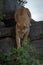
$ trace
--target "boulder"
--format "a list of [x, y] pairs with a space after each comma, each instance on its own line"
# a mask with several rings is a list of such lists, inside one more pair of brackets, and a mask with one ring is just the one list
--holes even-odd
[[30, 36], [31, 40], [39, 39], [43, 38], [43, 21], [36, 22], [33, 20], [31, 20], [31, 25], [30, 32]]
[[13, 35], [14, 31], [14, 27], [3, 27], [5, 28], [0, 28], [0, 39], [6, 37], [11, 37]]
[[31, 45], [35, 48], [36, 48], [37, 51], [36, 51], [35, 55], [38, 56], [36, 55], [38, 52], [38, 55], [43, 53], [43, 21], [40, 21], [38, 22], [31, 19], [31, 23], [30, 34], [30, 38], [31, 40], [30, 45]]
[[0, 55], [6, 54], [9, 53], [12, 48], [16, 47], [15, 40], [11, 38], [7, 37], [0, 40]]
[[15, 41], [16, 43], [15, 38], [15, 26], [13, 27], [5, 27], [4, 23], [2, 22], [0, 22], [0, 55], [9, 53], [12, 48], [16, 48], [16, 44]]
[[14, 11], [18, 8], [21, 7], [17, 2], [17, 0], [3, 0], [3, 9], [4, 13], [9, 13]]
[[0, 21], [0, 28], [6, 27], [5, 26], [4, 22]]
[[[33, 45], [34, 46], [37, 48], [43, 48], [43, 39], [39, 39], [41, 40], [35, 40], [31, 42]], [[41, 43], [41, 44], [40, 45], [40, 43]]]

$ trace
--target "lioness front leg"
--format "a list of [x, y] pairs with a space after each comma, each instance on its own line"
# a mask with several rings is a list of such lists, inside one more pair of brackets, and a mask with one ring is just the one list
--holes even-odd
[[26, 32], [26, 33], [23, 40], [24, 45], [28, 45], [27, 44], [28, 32]]
[[20, 48], [21, 47], [20, 40], [19, 34], [16, 32], [16, 40], [17, 48]]

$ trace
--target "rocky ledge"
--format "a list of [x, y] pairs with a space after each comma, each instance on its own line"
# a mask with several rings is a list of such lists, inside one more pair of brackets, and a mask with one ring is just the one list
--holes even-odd
[[32, 19], [31, 18], [31, 22], [32, 26], [31, 24], [30, 35], [31, 43], [30, 44], [37, 49], [37, 52], [35, 53], [43, 53], [43, 21], [35, 21]]

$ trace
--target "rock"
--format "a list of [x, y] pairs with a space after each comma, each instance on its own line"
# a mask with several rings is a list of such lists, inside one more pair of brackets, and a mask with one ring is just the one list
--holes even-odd
[[15, 10], [17, 1], [15, 0], [4, 0], [3, 3], [3, 8], [4, 6], [3, 10], [6, 14], [7, 11], [7, 13]]
[[0, 40], [0, 55], [9, 53], [12, 48], [16, 47], [15, 40], [11, 38], [7, 37]]
[[12, 12], [16, 10], [16, 9], [20, 7], [20, 6], [17, 2], [16, 0], [4, 0], [3, 3], [3, 8], [4, 6], [3, 10], [5, 13]]
[[41, 40], [37, 40], [31, 41], [31, 45], [35, 47], [36, 49], [40, 51], [41, 50], [43, 50], [43, 39], [39, 39]]
[[[0, 28], [0, 38], [9, 37], [11, 37], [13, 35], [15, 28], [13, 27], [7, 27], [9, 28], [5, 27], [4, 28]], [[13, 29], [14, 29], [14, 30], [13, 31]]]
[[36, 40], [31, 42], [33, 46], [37, 47], [36, 48], [36, 49], [39, 48], [39, 49], [42, 48], [43, 48], [43, 39], [39, 40]]
[[37, 22], [36, 22], [33, 20], [31, 20], [32, 26], [31, 24], [30, 35], [31, 40], [33, 40], [43, 38], [43, 21]]
[[15, 38], [15, 26], [11, 27], [13, 26], [7, 27], [6, 28], [4, 22], [0, 22], [0, 55], [9, 53], [11, 49], [12, 48], [16, 48], [16, 46], [15, 41], [16, 43]]
[[[12, 27], [16, 25], [16, 23], [13, 17], [13, 15], [9, 16], [7, 16], [3, 17], [3, 21], [6, 27]], [[14, 13], [13, 12], [13, 14], [14, 14]]]
[[5, 26], [4, 22], [0, 21], [0, 28], [6, 27]]
[[5, 54], [10, 52], [11, 48], [12, 48], [16, 47], [15, 40], [15, 27], [1, 27], [0, 30], [0, 54]]
[[43, 21], [39, 21], [39, 22], [32, 20], [31, 19], [31, 23], [30, 34], [30, 38], [31, 40], [30, 45], [31, 45], [35, 48], [36, 48], [35, 56], [38, 57], [38, 56], [41, 57], [38, 55], [43, 54]]

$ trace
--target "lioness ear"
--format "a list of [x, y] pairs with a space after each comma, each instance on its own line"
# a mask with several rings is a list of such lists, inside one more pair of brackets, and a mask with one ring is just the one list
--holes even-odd
[[31, 18], [31, 13], [27, 7], [26, 10], [27, 8], [27, 13], [30, 18]]
[[19, 10], [18, 8], [15, 12], [14, 17], [16, 22], [17, 22]]
[[17, 21], [17, 12], [15, 12], [14, 16], [16, 23]]

